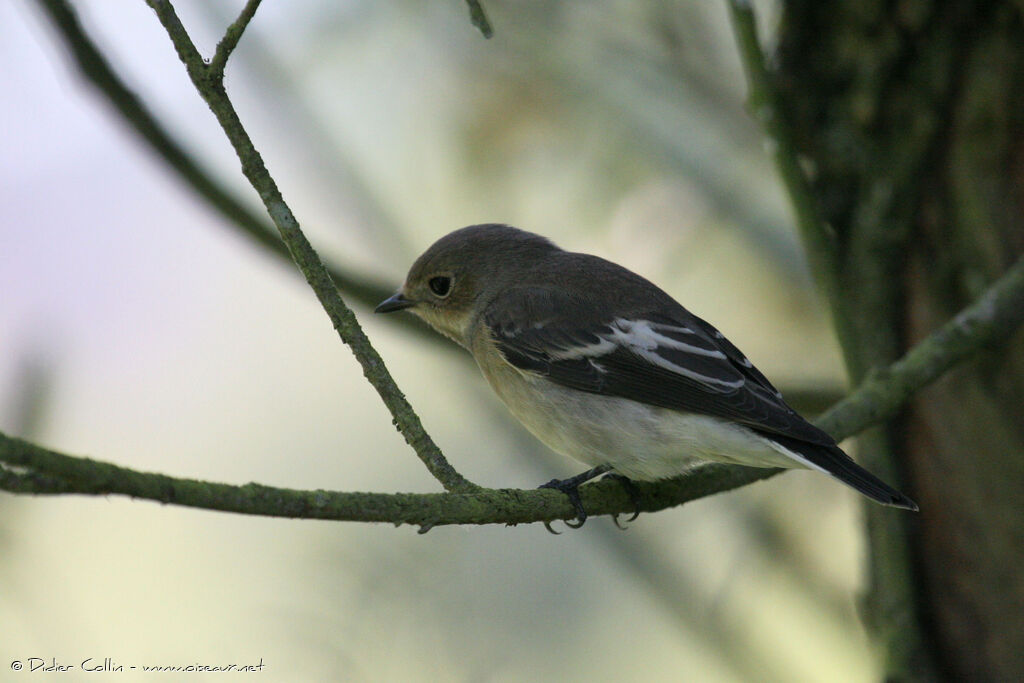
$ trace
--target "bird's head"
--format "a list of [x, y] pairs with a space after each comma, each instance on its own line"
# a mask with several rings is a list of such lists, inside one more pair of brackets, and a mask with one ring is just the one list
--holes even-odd
[[466, 227], [447, 234], [432, 245], [412, 264], [401, 290], [375, 307], [375, 313], [386, 313], [406, 309], [418, 316], [438, 331], [464, 346], [468, 346], [472, 327], [477, 312], [492, 299], [507, 288], [520, 283], [538, 259], [559, 249], [546, 238], [505, 225], [483, 224]]

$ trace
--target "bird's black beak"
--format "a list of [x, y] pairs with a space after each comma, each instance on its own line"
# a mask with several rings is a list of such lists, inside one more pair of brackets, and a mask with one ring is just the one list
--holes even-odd
[[387, 313], [405, 309], [414, 306], [416, 302], [406, 298], [400, 291], [382, 302], [374, 309], [374, 313]]

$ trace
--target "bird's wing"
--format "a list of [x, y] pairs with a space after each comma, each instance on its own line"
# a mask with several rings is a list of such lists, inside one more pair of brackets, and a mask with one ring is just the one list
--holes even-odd
[[485, 309], [483, 321], [507, 361], [520, 370], [544, 376], [553, 382], [583, 391], [621, 397], [656, 406], [729, 419], [767, 434], [777, 434], [814, 445], [834, 447], [834, 440], [794, 412], [760, 371], [716, 329], [679, 306], [667, 313], [663, 311], [638, 314], [611, 315], [594, 310], [553, 288], [518, 288], [507, 292]]

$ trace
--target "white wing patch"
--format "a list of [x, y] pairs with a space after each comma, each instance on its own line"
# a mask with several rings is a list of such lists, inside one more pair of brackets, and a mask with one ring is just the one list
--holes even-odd
[[591, 344], [571, 347], [557, 350], [553, 348], [547, 352], [553, 360], [577, 360], [585, 358], [591, 359], [605, 355], [614, 351], [618, 345], [615, 341], [602, 337], [601, 336], [599, 342]]
[[725, 360], [726, 356], [717, 349], [710, 349], [689, 344], [667, 336], [658, 331], [673, 332], [686, 335], [695, 335], [694, 331], [688, 327], [671, 326], [642, 320], [638, 321], [623, 319], [615, 319], [612, 328], [612, 337], [622, 345], [630, 348], [635, 351], [642, 349], [648, 351], [655, 351], [660, 347], [676, 349], [689, 353]]
[[[620, 318], [613, 321], [604, 331], [596, 333], [598, 341], [589, 344], [569, 346], [563, 349], [549, 349], [548, 353], [553, 360], [576, 360], [587, 359], [592, 367], [601, 372], [607, 371], [600, 364], [600, 358], [623, 347], [652, 364], [705, 385], [710, 390], [721, 392], [731, 392], [744, 386], [746, 380], [741, 376], [734, 380], [727, 380], [709, 376], [673, 362], [659, 351], [669, 350], [721, 361], [727, 365], [727, 357], [720, 349], [708, 347], [707, 341], [691, 328], [652, 322], [645, 320], [632, 320]], [[694, 343], [688, 343], [678, 338], [692, 336]]]
[[742, 377], [732, 381], [720, 379], [703, 374], [674, 363], [660, 353], [658, 349], [672, 349], [686, 353], [726, 361], [726, 357], [721, 351], [686, 343], [665, 335], [661, 332], [672, 332], [685, 335], [694, 335], [695, 341], [701, 340], [690, 328], [666, 325], [642, 320], [617, 319], [612, 326], [613, 336], [620, 344], [653, 364], [701, 383], [712, 389], [718, 386], [720, 391], [730, 391], [739, 389], [746, 383]]

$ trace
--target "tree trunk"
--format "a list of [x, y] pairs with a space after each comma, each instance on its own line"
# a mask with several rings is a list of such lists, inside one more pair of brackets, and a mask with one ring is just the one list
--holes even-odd
[[[853, 342], [844, 349], [853, 381], [892, 361], [968, 303], [1024, 252], [1024, 3], [917, 0], [909, 2], [795, 0], [786, 2], [779, 38], [778, 76], [787, 119], [802, 154], [808, 156], [819, 212], [837, 233], [845, 301], [853, 326]], [[887, 647], [889, 680], [1024, 681], [1024, 334], [1018, 332], [1007, 345], [956, 370], [919, 395], [901, 420], [861, 442], [862, 460], [875, 471], [902, 483], [922, 508], [916, 517], [871, 505], [867, 511], [872, 552], [867, 617], [872, 630]]]

